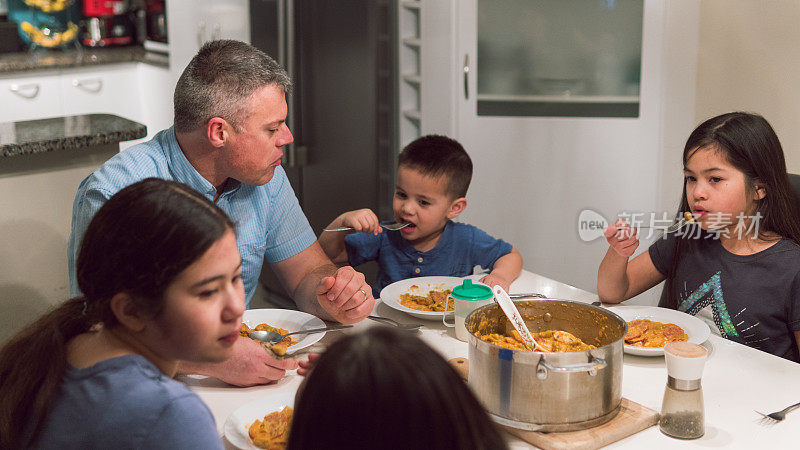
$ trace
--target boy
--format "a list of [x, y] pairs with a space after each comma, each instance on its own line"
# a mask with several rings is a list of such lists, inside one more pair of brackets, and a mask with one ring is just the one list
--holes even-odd
[[410, 224], [398, 231], [383, 231], [375, 214], [367, 209], [346, 212], [337, 217], [327, 228], [352, 227], [357, 232], [349, 235], [339, 232], [322, 232], [318, 242], [334, 263], [347, 263], [356, 266], [368, 261], [378, 260], [379, 268], [376, 285], [373, 289], [375, 297], [387, 285], [402, 279], [424, 276], [471, 276], [475, 264], [491, 271], [479, 281], [491, 286], [500, 285], [508, 292], [510, 284], [522, 271], [522, 258], [518, 251], [505, 241], [494, 238], [476, 227], [451, 221], [465, 209], [467, 202], [465, 198], [472, 174], [472, 162], [463, 147], [455, 140], [440, 135], [428, 135], [417, 139], [404, 148], [399, 157], [396, 188], [393, 201], [394, 218], [396, 222]]

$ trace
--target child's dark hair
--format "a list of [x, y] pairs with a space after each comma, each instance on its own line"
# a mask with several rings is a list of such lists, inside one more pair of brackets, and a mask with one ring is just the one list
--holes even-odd
[[431, 177], [438, 177], [443, 175], [447, 176], [447, 194], [454, 199], [466, 196], [471, 179], [473, 170], [472, 162], [468, 154], [460, 143], [448, 137], [439, 135], [427, 135], [416, 139], [405, 147], [399, 155], [398, 166], [411, 168], [418, 171], [422, 174]]
[[442, 450], [447, 449], [503, 449], [508, 447], [483, 408], [457, 373], [441, 356], [414, 335], [386, 327], [373, 327], [363, 332], [347, 336], [330, 346], [320, 358], [296, 396], [294, 417], [287, 449], [344, 449], [361, 448]]
[[82, 240], [77, 263], [77, 279], [84, 296], [69, 300], [37, 320], [15, 336], [0, 351], [0, 448], [19, 448], [33, 446], [40, 432], [61, 382], [67, 366], [67, 343], [74, 337], [89, 330], [94, 325], [102, 321], [104, 327], [113, 327], [119, 323], [110, 308], [110, 298], [119, 293], [129, 293], [139, 310], [154, 317], [163, 310], [163, 293], [176, 277], [200, 257], [234, 225], [221, 209], [193, 189], [177, 182], [149, 178], [122, 189], [102, 206], [94, 216]]
[[[712, 149], [723, 155], [729, 163], [745, 175], [746, 192], [753, 193], [757, 186], [765, 190], [765, 197], [756, 201], [756, 214], [760, 215], [759, 238], [767, 240], [781, 238], [790, 239], [800, 245], [800, 209], [796, 193], [789, 182], [783, 150], [778, 138], [770, 124], [760, 115], [744, 112], [731, 112], [708, 119], [697, 127], [688, 138], [683, 153], [683, 162], [684, 166], [699, 149]], [[667, 276], [666, 295], [666, 305], [675, 309], [678, 304], [678, 294], [672, 282], [676, 274], [680, 256], [691, 243], [691, 239], [675, 239], [675, 247], [671, 266]], [[686, 192], [686, 183], [684, 179], [684, 187], [678, 215], [690, 210]]]

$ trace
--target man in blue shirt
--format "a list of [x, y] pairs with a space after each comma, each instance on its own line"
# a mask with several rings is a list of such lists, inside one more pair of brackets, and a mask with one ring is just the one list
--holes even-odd
[[[129, 148], [111, 158], [82, 182], [75, 197], [68, 255], [71, 296], [79, 295], [74, 268], [82, 237], [96, 211], [117, 191], [143, 178], [156, 177], [182, 182], [201, 192], [223, 209], [237, 225], [237, 245], [243, 261], [243, 278], [248, 305], [254, 293], [264, 259], [268, 261], [300, 309], [325, 319], [348, 323], [358, 322], [371, 313], [375, 301], [363, 275], [350, 267], [337, 268], [323, 252], [300, 207], [284, 171], [280, 166], [284, 146], [292, 142], [293, 137], [286, 124], [287, 108], [285, 94], [292, 85], [288, 75], [273, 59], [246, 43], [225, 40], [206, 43], [185, 69], [177, 83], [174, 96], [175, 119], [174, 126], [157, 134], [151, 141]], [[235, 385], [251, 385], [281, 379], [286, 371], [298, 367], [294, 359], [275, 360], [251, 339], [238, 339], [234, 357], [220, 364], [181, 367], [180, 372], [210, 375]]]

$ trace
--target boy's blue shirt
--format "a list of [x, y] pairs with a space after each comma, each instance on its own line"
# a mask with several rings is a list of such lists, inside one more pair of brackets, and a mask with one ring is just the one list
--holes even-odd
[[425, 252], [418, 251], [397, 231], [384, 231], [377, 235], [362, 233], [352, 233], [345, 237], [345, 244], [350, 265], [356, 266], [369, 261], [378, 261], [379, 269], [376, 282], [373, 288], [373, 295], [377, 298], [384, 287], [396, 281], [409, 278], [427, 276], [466, 276], [472, 274], [474, 266], [478, 265], [491, 271], [497, 259], [511, 252], [512, 245], [502, 240], [494, 238], [485, 232], [474, 226], [462, 223], [448, 221], [439, 240], [434, 248]]

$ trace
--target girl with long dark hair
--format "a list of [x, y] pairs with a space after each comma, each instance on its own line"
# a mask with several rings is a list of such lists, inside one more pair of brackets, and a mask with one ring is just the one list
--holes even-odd
[[684, 226], [679, 232], [666, 234], [646, 251], [628, 262], [639, 243], [637, 234], [621, 219], [604, 231], [610, 247], [598, 270], [598, 294], [604, 302], [617, 303], [637, 295], [666, 279], [660, 305], [701, 317], [721, 336], [796, 362], [800, 362], [800, 237], [800, 211], [797, 197], [788, 179], [783, 150], [774, 130], [763, 117], [752, 113], [733, 112], [708, 119], [697, 127], [688, 138], [683, 152], [684, 188], [678, 215], [689, 213], [696, 223]]
[[295, 410], [287, 450], [315, 449], [456, 450], [460, 449], [491, 450], [508, 448], [506, 443], [466, 384], [441, 356], [415, 336], [386, 327], [373, 327], [359, 334], [350, 335], [334, 343], [320, 356], [298, 392], [295, 403]]
[[199, 398], [182, 384], [171, 379], [179, 361], [218, 362], [228, 357], [237, 338], [244, 309], [244, 292], [241, 277], [241, 259], [237, 251], [233, 224], [219, 208], [192, 189], [178, 183], [151, 178], [122, 189], [102, 206], [91, 222], [82, 241], [77, 264], [77, 278], [84, 296], [69, 300], [16, 335], [0, 351], [0, 448], [222, 448], [212, 414]]

